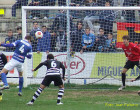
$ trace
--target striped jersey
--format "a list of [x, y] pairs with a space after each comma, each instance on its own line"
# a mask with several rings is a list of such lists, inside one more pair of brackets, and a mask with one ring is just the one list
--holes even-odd
[[22, 63], [24, 63], [25, 58], [27, 55], [28, 54], [32, 54], [32, 47], [30, 43], [26, 40], [18, 40], [12, 44], [16, 47], [14, 54], [12, 58]]
[[2, 53], [0, 53], [0, 72], [2, 70], [4, 66], [7, 62], [7, 60], [6, 56]]
[[24, 63], [25, 57], [29, 58], [30, 60], [32, 56], [32, 47], [30, 43], [29, 44], [28, 40], [24, 39], [26, 40], [18, 40], [11, 44], [1, 44], [1, 46], [8, 47], [16, 47], [14, 53], [15, 54], [11, 57], [14, 59], [22, 63]]
[[59, 61], [52, 59], [51, 60], [47, 60], [39, 64], [34, 70], [35, 71], [41, 67], [42, 65], [43, 67], [43, 65], [47, 67], [47, 71], [46, 75], [60, 75], [61, 74], [60, 71], [61, 67], [62, 69], [63, 75], [63, 79], [65, 75], [65, 68], [63, 64]]

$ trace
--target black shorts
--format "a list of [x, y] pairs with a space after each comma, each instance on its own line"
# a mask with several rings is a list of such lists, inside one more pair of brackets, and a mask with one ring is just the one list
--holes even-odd
[[138, 61], [132, 61], [128, 60], [125, 65], [124, 68], [128, 69], [132, 68], [130, 69], [133, 69], [135, 65], [140, 69], [140, 62]]
[[62, 79], [60, 75], [49, 75], [45, 76], [45, 77], [42, 82], [41, 84], [45, 86], [49, 86], [52, 81], [54, 81], [54, 85], [57, 86], [63, 85], [63, 83]]

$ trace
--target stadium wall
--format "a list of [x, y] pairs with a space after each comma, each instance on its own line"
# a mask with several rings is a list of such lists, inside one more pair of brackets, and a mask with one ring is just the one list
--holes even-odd
[[0, 0], [0, 5], [12, 5], [17, 1], [15, 0], [6, 0], [8, 1], [4, 0]]

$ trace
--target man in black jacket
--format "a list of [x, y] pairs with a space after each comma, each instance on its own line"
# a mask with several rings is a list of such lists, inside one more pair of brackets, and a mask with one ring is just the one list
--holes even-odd
[[28, 2], [28, 0], [16, 0], [15, 4], [12, 6], [12, 17], [16, 17], [16, 9], [21, 8], [21, 6], [27, 6]]
[[81, 46], [82, 37], [83, 33], [84, 35], [84, 30], [82, 28], [83, 26], [82, 21], [78, 21], [76, 27], [75, 32], [74, 30], [71, 34], [71, 43], [72, 51], [80, 52], [82, 45]]
[[104, 33], [104, 29], [102, 28], [99, 29], [99, 34], [96, 38], [96, 40], [94, 46], [95, 51], [100, 52], [102, 52], [104, 49], [107, 37]]

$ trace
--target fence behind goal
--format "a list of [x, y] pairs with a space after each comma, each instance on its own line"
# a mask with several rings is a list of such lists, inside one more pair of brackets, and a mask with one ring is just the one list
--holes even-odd
[[[47, 29], [46, 36], [46, 44], [43, 40], [34, 38], [35, 41], [33, 49], [34, 53], [32, 63], [27, 63], [32, 65], [33, 68], [37, 66], [40, 62], [46, 60], [46, 50], [55, 55], [55, 59], [59, 60], [65, 65], [66, 69], [66, 75], [67, 79], [66, 83], [71, 83], [84, 85], [85, 84], [117, 84], [121, 85], [121, 71], [125, 63], [125, 56], [121, 49], [122, 43], [122, 35], [130, 35], [131, 41], [138, 44], [139, 40], [140, 25], [138, 21], [128, 20], [123, 20], [118, 17], [120, 13], [130, 11], [136, 11], [140, 9], [137, 7], [98, 7], [98, 9], [95, 7], [22, 7], [22, 22], [24, 31], [22, 32], [24, 37], [26, 32], [29, 33], [35, 22], [41, 30], [43, 31], [45, 25]], [[47, 20], [39, 19], [34, 21], [34, 22], [23, 18], [27, 18], [26, 15], [32, 10], [40, 11], [40, 13], [44, 11], [49, 12], [49, 16]], [[38, 83], [39, 78], [44, 77], [46, 73], [46, 69], [47, 68], [43, 67], [34, 73], [28, 73], [26, 77], [35, 77], [31, 79], [27, 79], [29, 84]], [[134, 68], [136, 69], [131, 70], [126, 74], [128, 79], [134, 78], [140, 74], [139, 68]], [[87, 15], [91, 10], [95, 15], [92, 19], [88, 19]], [[129, 81], [126, 83], [129, 85], [137, 85], [139, 81], [132, 83]], [[83, 49], [83, 52], [81, 51], [85, 44], [89, 46], [89, 49]], [[94, 38], [92, 39], [85, 39], [86, 35]], [[40, 53], [36, 53], [39, 45], [40, 45]], [[80, 26], [78, 25], [82, 25], [82, 30], [78, 29]], [[77, 18], [75, 17], [76, 15], [81, 17]], [[44, 44], [47, 45], [47, 47], [44, 46]], [[131, 17], [130, 15], [126, 17]]]
[[[54, 53], [55, 59], [59, 60], [63, 63], [66, 68], [66, 79], [65, 83], [85, 85], [84, 88], [89, 87], [85, 84], [110, 84], [121, 85], [121, 71], [125, 63], [125, 56], [121, 49], [122, 43], [122, 35], [130, 35], [132, 42], [139, 44], [139, 35], [140, 31], [139, 16], [139, 7], [78, 7], [42, 7], [36, 6], [38, 7], [32, 7], [28, 6], [22, 8], [22, 33], [23, 39], [26, 34], [30, 34], [33, 38], [32, 42], [33, 50], [33, 57], [30, 61], [27, 58], [24, 66], [24, 70], [25, 86], [32, 84], [40, 84], [46, 73], [46, 68], [44, 66], [37, 71], [33, 73], [31, 69], [36, 67], [42, 61], [46, 60], [47, 52]], [[133, 69], [127, 72], [127, 79], [136, 78], [140, 73], [138, 68]], [[34, 33], [38, 30], [45, 31], [44, 37], [41, 39], [36, 39]], [[94, 40], [82, 39], [82, 37], [87, 36], [84, 34], [89, 32]], [[18, 76], [16, 69], [7, 75], [9, 77]], [[89, 49], [85, 49], [83, 52], [81, 51], [84, 44], [89, 44]], [[138, 85], [139, 81], [131, 83], [128, 79], [127, 85]], [[130, 11], [134, 11], [136, 20], [132, 19], [132, 14], [127, 14], [132, 12]], [[12, 54], [11, 52], [5, 52], [10, 60]], [[94, 14], [91, 21], [86, 15], [90, 15], [90, 13]], [[34, 14], [35, 19], [29, 19], [31, 14]], [[11, 78], [7, 80], [10, 82], [14, 82], [16, 80]], [[121, 14], [123, 13], [125, 14], [124, 19], [121, 19]], [[45, 20], [44, 18], [47, 13], [47, 17]], [[81, 26], [82, 28], [78, 30]], [[38, 16], [39, 13], [40, 19]], [[113, 37], [113, 39], [110, 38]]]

